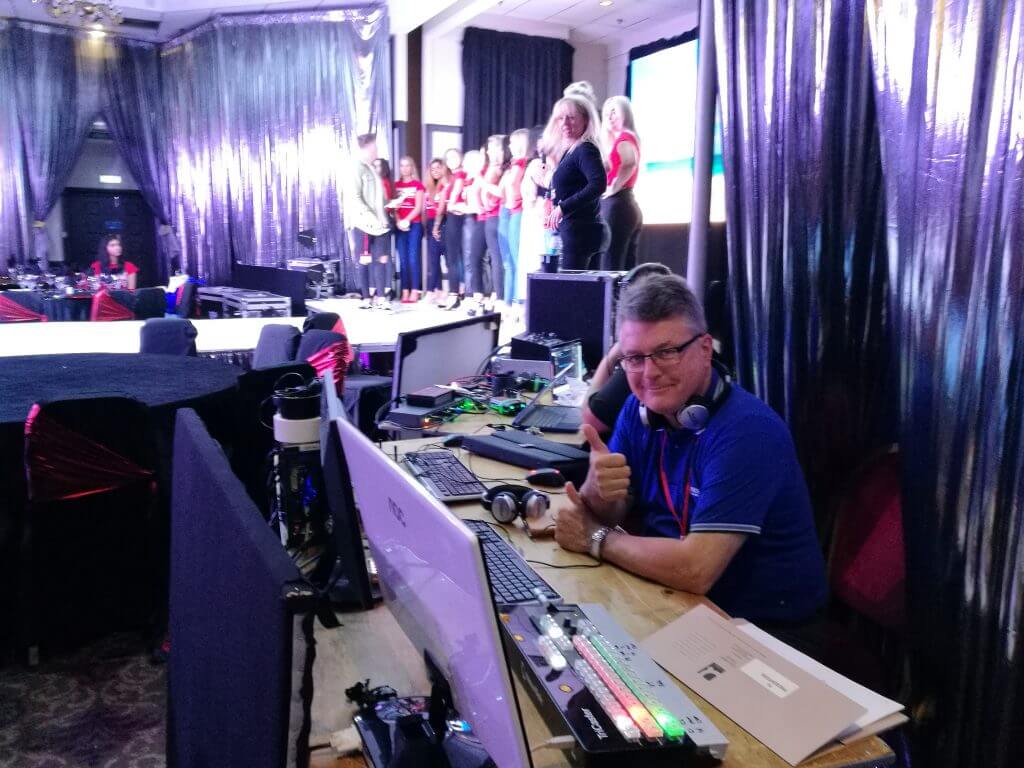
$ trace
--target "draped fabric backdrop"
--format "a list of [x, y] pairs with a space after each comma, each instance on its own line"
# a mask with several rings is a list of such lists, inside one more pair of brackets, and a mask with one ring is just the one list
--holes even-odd
[[831, 492], [876, 448], [892, 437], [888, 387], [890, 329], [885, 307], [888, 284], [880, 159], [862, 0], [715, 0], [715, 24], [726, 192], [730, 298], [738, 379], [784, 417], [792, 431], [819, 514], [819, 532], [826, 539], [832, 522], [821, 515]]
[[1024, 410], [1024, 6], [1014, 0], [921, 0], [916, 3], [869, 1], [867, 5], [877, 90], [887, 199], [893, 311], [901, 372], [899, 399], [904, 465], [904, 521], [908, 551], [908, 590], [919, 682], [931, 683], [934, 717], [926, 723], [924, 766], [1008, 768], [1024, 764], [1020, 730], [1024, 714]]
[[165, 122], [157, 47], [152, 44], [119, 38], [110, 48], [101, 65], [102, 111], [116, 146], [126, 163], [143, 196], [157, 220], [159, 236], [158, 245], [157, 274], [161, 280], [166, 280], [171, 259], [178, 255], [179, 247], [170, 224], [172, 205], [166, 159]]
[[573, 47], [566, 41], [469, 27], [464, 31], [462, 59], [464, 89], [463, 148], [468, 149], [481, 146], [491, 134], [508, 134], [517, 129], [546, 124], [550, 116], [552, 107], [572, 80]]
[[5, 273], [10, 259], [21, 262], [28, 241], [27, 230], [27, 203], [25, 195], [25, 181], [23, 169], [23, 153], [16, 109], [10, 107], [16, 103], [15, 64], [11, 26], [6, 20], [0, 19], [0, 105], [7, 105], [0, 109], [0, 274]]
[[341, 197], [350, 173], [357, 134], [376, 132], [382, 156], [386, 156], [391, 136], [389, 43], [386, 11], [382, 6], [356, 10], [220, 17], [163, 47], [161, 55], [169, 139], [174, 224], [183, 242], [183, 261], [190, 271], [216, 283], [229, 282], [232, 258], [240, 263], [275, 266], [307, 253], [296, 241], [298, 231], [313, 228], [318, 235], [317, 253], [343, 256], [348, 250], [343, 227]]
[[34, 234], [32, 246], [32, 257], [45, 265], [48, 255], [48, 241], [44, 222], [63, 190], [76, 161], [91, 121], [99, 110], [98, 65], [103, 48], [103, 41], [78, 38], [72, 29], [48, 25], [17, 23], [11, 27], [15, 65], [16, 105], [24, 150]]

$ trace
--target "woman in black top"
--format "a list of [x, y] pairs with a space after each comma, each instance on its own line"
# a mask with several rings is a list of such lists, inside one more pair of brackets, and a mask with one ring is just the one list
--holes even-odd
[[561, 239], [560, 270], [586, 270], [603, 247], [606, 227], [600, 215], [600, 199], [606, 188], [606, 175], [597, 134], [599, 123], [593, 104], [577, 96], [568, 96], [556, 102], [552, 116], [553, 139], [560, 144], [555, 156], [562, 157], [553, 175], [551, 194], [554, 206], [548, 220], [548, 226], [557, 232]]

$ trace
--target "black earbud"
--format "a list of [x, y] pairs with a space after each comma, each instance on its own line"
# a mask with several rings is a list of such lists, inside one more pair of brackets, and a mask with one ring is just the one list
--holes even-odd
[[508, 524], [520, 517], [526, 519], [539, 518], [550, 508], [550, 497], [546, 494], [523, 486], [511, 485], [500, 485], [489, 489], [482, 496], [481, 503], [492, 515], [497, 522], [504, 524]]

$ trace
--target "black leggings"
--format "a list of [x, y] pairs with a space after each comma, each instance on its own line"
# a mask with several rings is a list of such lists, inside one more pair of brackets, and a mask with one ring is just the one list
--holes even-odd
[[454, 293], [461, 293], [463, 289], [463, 227], [464, 219], [463, 215], [447, 214], [443, 221], [443, 233], [448, 282], [448, 291]]
[[616, 194], [601, 200], [601, 213], [610, 228], [610, 242], [607, 249], [600, 255], [600, 270], [629, 270], [636, 266], [637, 247], [643, 219], [641, 210], [636, 201], [632, 189], [623, 189]]
[[561, 239], [561, 256], [559, 264], [559, 271], [572, 270], [586, 270], [591, 268], [604, 244], [607, 231], [607, 227], [602, 218], [598, 217], [593, 220], [585, 222], [563, 220], [559, 227], [558, 233]]
[[465, 259], [466, 284], [467, 292], [483, 293], [485, 287], [484, 266], [483, 260], [486, 250], [485, 221], [480, 221], [476, 215], [467, 214], [464, 225], [463, 240], [463, 251]]

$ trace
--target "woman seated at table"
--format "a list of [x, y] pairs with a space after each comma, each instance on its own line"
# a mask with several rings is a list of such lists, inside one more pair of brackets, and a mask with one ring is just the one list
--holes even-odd
[[101, 240], [96, 260], [90, 265], [90, 272], [97, 277], [105, 275], [115, 277], [127, 288], [131, 290], [136, 289], [138, 268], [130, 261], [122, 260], [123, 248], [122, 240], [119, 235], [107, 235]]

